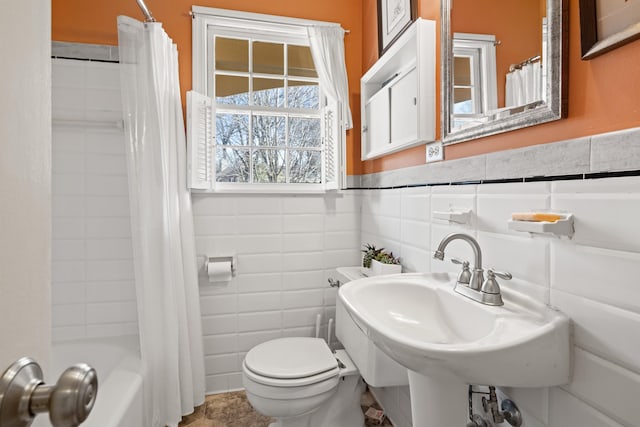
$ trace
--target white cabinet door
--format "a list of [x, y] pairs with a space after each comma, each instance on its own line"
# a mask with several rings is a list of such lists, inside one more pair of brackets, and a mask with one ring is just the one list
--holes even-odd
[[372, 154], [385, 149], [390, 142], [390, 113], [389, 92], [388, 88], [383, 88], [371, 97], [365, 107], [365, 111], [366, 123], [365, 121], [366, 131], [364, 132], [367, 148], [366, 153]]
[[417, 72], [416, 68], [414, 68], [399, 77], [399, 79], [393, 82], [389, 89], [390, 95], [390, 106], [391, 110], [390, 121], [390, 126], [391, 142], [394, 144], [404, 144], [413, 142], [418, 140]]

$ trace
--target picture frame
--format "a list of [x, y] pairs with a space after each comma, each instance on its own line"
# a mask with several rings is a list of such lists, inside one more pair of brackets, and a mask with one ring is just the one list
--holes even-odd
[[378, 48], [379, 56], [382, 56], [389, 48], [412, 23], [417, 17], [417, 5], [416, 0], [378, 0]]
[[[616, 48], [640, 38], [640, 8], [637, 3], [627, 2], [607, 2], [607, 0], [579, 0], [581, 47], [582, 60], [590, 60]], [[598, 34], [598, 23], [600, 19], [601, 27], [606, 20], [608, 34], [604, 36]], [[601, 19], [598, 14], [605, 11], [605, 18]]]

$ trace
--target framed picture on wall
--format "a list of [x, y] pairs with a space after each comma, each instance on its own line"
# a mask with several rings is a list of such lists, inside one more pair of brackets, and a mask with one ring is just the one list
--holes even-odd
[[380, 57], [411, 24], [417, 18], [416, 0], [378, 0], [378, 48]]
[[588, 60], [635, 40], [640, 38], [640, 2], [629, 0], [622, 1], [600, 0], [579, 0], [580, 11], [581, 51], [583, 60]]

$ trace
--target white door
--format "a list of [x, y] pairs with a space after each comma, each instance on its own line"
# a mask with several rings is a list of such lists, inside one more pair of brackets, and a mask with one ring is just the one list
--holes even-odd
[[4, 371], [13, 361], [22, 356], [34, 357], [45, 371], [49, 370], [51, 323], [50, 285], [51, 279], [51, 197], [51, 66], [50, 51], [51, 13], [49, 0], [23, 0], [3, 3], [0, 15], [0, 56], [2, 60], [0, 67], [0, 373]]

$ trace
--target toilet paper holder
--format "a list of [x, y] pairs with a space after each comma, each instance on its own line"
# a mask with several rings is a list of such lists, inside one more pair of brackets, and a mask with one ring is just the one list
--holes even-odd
[[213, 257], [205, 256], [204, 270], [206, 271], [209, 263], [226, 262], [230, 262], [231, 266], [231, 269], [232, 277], [236, 277], [235, 257], [233, 256], [221, 256]]

